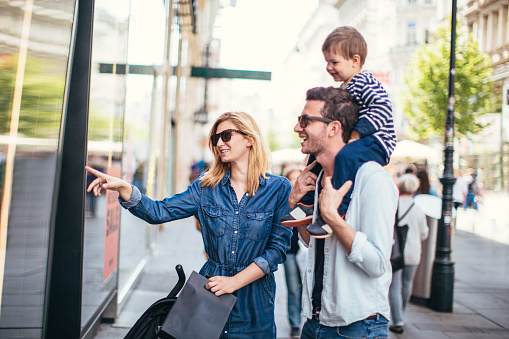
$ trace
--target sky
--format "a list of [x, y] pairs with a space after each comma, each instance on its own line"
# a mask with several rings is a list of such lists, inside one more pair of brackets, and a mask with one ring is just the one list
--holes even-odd
[[216, 19], [214, 31], [214, 37], [221, 40], [221, 50], [220, 63], [222, 67], [242, 69], [265, 70], [270, 70], [282, 64], [289, 52], [294, 46], [299, 33], [318, 5], [318, 0], [237, 0], [236, 6], [223, 8]]

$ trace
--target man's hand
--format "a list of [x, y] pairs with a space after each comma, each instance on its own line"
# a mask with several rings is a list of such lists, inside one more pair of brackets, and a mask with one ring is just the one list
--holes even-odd
[[209, 278], [205, 288], [209, 289], [212, 292], [217, 296], [225, 294], [230, 294], [236, 291], [241, 287], [238, 281], [235, 277], [219, 276], [215, 276], [210, 278]]
[[294, 208], [297, 202], [301, 200], [304, 195], [308, 192], [315, 190], [317, 176], [310, 170], [317, 164], [316, 160], [307, 166], [306, 166], [293, 185], [292, 190], [289, 197], [289, 203], [291, 208]]
[[334, 224], [341, 218], [338, 212], [339, 205], [340, 205], [344, 197], [352, 186], [352, 182], [348, 181], [344, 184], [337, 190], [332, 186], [331, 177], [324, 177], [324, 184], [322, 190], [320, 194], [319, 199], [320, 212], [323, 219], [328, 225]]

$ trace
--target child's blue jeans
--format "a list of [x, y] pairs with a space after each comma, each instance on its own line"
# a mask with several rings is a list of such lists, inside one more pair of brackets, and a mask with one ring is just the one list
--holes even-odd
[[[348, 193], [344, 197], [339, 209], [339, 213], [343, 215], [346, 213], [351, 199], [351, 194], [355, 184], [355, 177], [358, 169], [365, 163], [373, 160], [383, 166], [387, 165], [388, 161], [388, 157], [384, 148], [374, 136], [369, 135], [347, 144], [339, 151], [335, 158], [334, 173], [332, 181], [333, 186], [337, 189], [341, 187], [348, 180], [352, 181], [352, 186]], [[314, 192], [308, 192], [302, 199], [303, 204], [312, 204], [313, 200]], [[321, 171], [321, 166], [317, 165], [313, 168], [313, 172], [317, 174]], [[308, 164], [315, 160], [314, 156], [310, 156]]]

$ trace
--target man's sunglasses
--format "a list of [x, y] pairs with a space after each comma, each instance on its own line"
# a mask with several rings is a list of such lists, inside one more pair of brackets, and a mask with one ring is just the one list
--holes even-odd
[[213, 134], [211, 137], [212, 145], [216, 147], [220, 137], [223, 142], [229, 142], [231, 139], [233, 131], [234, 132], [244, 135], [246, 135], [247, 134], [239, 130], [233, 129], [227, 129], [217, 134]]
[[312, 120], [313, 121], [318, 121], [326, 123], [330, 123], [335, 120], [316, 116], [312, 116], [305, 114], [301, 114], [303, 115], [298, 116], [298, 121], [301, 128], [306, 128]]

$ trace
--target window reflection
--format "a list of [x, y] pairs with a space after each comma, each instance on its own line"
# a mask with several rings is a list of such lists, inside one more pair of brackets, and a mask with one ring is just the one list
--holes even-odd
[[[99, 73], [99, 63], [126, 64], [127, 58], [128, 28], [128, 7], [123, 1], [99, 0], [95, 2], [94, 26], [92, 53], [92, 68], [91, 81], [87, 163], [94, 168], [115, 176], [121, 176], [123, 123], [125, 107], [125, 74], [119, 74], [113, 66], [113, 73]], [[120, 217], [120, 207], [114, 194], [110, 192], [95, 198], [90, 192], [86, 194], [82, 300], [82, 329], [86, 328], [115, 290], [117, 278]], [[87, 184], [94, 179], [87, 175]]]
[[5, 255], [5, 261], [0, 263], [0, 337], [10, 337], [39, 338], [41, 333], [48, 249], [48, 237], [57, 159], [56, 155], [62, 117], [63, 103], [75, 0], [67, 0], [56, 3], [36, 1], [0, 1], [0, 100], [0, 176], [1, 254]]

